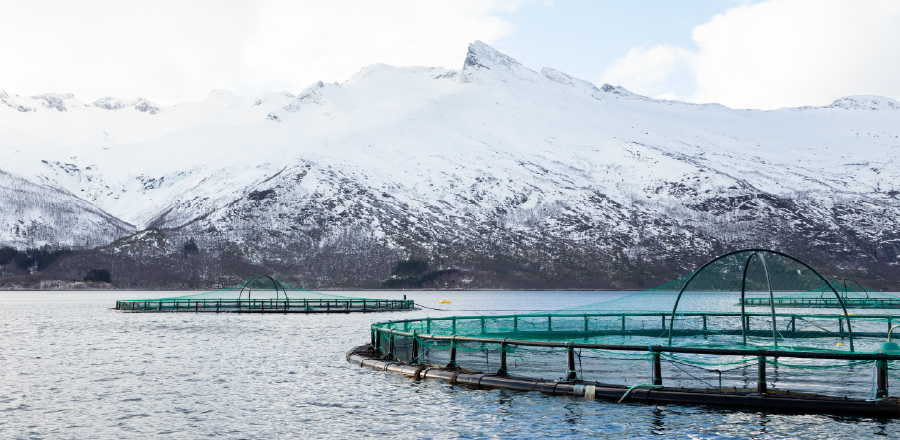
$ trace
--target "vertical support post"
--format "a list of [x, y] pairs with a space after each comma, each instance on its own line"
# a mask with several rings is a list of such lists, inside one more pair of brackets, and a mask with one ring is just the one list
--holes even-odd
[[394, 360], [396, 359], [394, 354], [395, 350], [395, 334], [391, 333], [389, 339], [389, 349], [388, 356], [390, 360]]
[[842, 318], [839, 317], [838, 319], [839, 325], [839, 335], [843, 335], [844, 331], [843, 326], [843, 322]]
[[497, 373], [497, 375], [502, 376], [508, 376], [507, 359], [507, 349], [508, 345], [505, 338], [500, 342], [500, 368]]
[[457, 329], [457, 320], [458, 319], [454, 318], [452, 320], [452, 335], [456, 335]]
[[658, 345], [651, 348], [652, 352], [652, 385], [662, 385], [661, 364], [661, 356]]
[[456, 360], [457, 356], [457, 350], [455, 336], [451, 340], [451, 344], [450, 359], [446, 367], [447, 368], [457, 369], [459, 366]]
[[888, 395], [888, 385], [887, 374], [888, 364], [886, 360], [876, 360], [876, 398], [881, 399], [885, 399]]
[[760, 394], [767, 394], [766, 364], [766, 356], [761, 353], [765, 353], [765, 351], [760, 349], [758, 357], [758, 383], [757, 392]]
[[518, 331], [518, 316], [514, 316], [514, 327], [513, 329], [514, 331]]
[[426, 332], [431, 333], [431, 318], [427, 318], [426, 321]]
[[418, 360], [420, 348], [419, 343], [417, 336], [417, 332], [413, 330], [413, 336], [412, 349], [411, 358], [409, 362], [411, 364], [417, 364], [422, 363]]
[[552, 316], [548, 314], [547, 319], [548, 319], [547, 324], [547, 331], [550, 332], [552, 331]]
[[485, 318], [483, 317], [480, 318], [481, 326], [481, 334], [485, 334], [486, 332], [485, 322]]
[[741, 290], [741, 319], [742, 333], [743, 345], [747, 345], [747, 332], [749, 329], [749, 320], [746, 314], [746, 281], [749, 265], [752, 259], [757, 254], [753, 251], [747, 259], [743, 270]]
[[707, 315], [703, 314], [705, 315], [702, 315], [702, 329], [704, 332], [708, 331], [707, 320]]
[[584, 333], [586, 333], [588, 332], [589, 324], [588, 317], [585, 313], [584, 318], [584, 330], [583, 328]]
[[373, 348], [373, 349], [377, 350], [377, 332], [373, 330], [370, 331], [371, 335], [371, 344]]
[[621, 330], [624, 331], [625, 331], [626, 328], [625, 317], [624, 313], [621, 317]]
[[575, 369], [575, 359], [574, 350], [572, 346], [573, 342], [569, 342], [566, 344], [567, 354], [568, 372], [566, 378], [566, 380], [572, 381], [577, 380], [577, 372]]
[[796, 317], [795, 315], [791, 315], [791, 326], [792, 332], [796, 332]]
[[665, 315], [661, 315], [661, 327], [664, 332], [666, 330], [665, 319]]

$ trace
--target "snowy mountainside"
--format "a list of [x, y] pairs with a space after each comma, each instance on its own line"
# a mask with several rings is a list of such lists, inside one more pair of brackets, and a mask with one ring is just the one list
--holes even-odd
[[0, 227], [5, 233], [2, 244], [21, 248], [48, 245], [73, 248], [102, 246], [125, 234], [132, 234], [135, 230], [133, 226], [110, 215], [90, 203], [59, 189], [45, 185], [32, 183], [0, 170], [0, 198], [3, 202], [3, 208], [0, 212]]
[[[393, 261], [407, 257], [427, 258], [436, 267], [460, 269], [558, 285], [625, 287], [685, 273], [702, 259], [736, 247], [761, 246], [782, 249], [837, 271], [855, 271], [874, 279], [887, 278], [897, 265], [900, 211], [897, 157], [900, 146], [900, 103], [889, 98], [866, 96], [842, 97], [829, 106], [757, 111], [652, 99], [609, 85], [597, 86], [548, 67], [536, 72], [481, 42], [470, 44], [462, 70], [371, 65], [342, 84], [314, 83], [296, 95], [274, 92], [246, 98], [215, 90], [205, 101], [160, 107], [145, 99], [105, 98], [86, 105], [73, 96], [23, 97], [0, 92], [0, 169], [43, 190], [74, 197], [94, 210], [95, 246], [123, 238], [102, 249], [109, 255], [185, 258], [177, 252], [182, 242], [193, 237], [210, 259], [227, 256], [292, 274], [317, 285], [371, 286], [387, 276]], [[14, 214], [0, 227], [0, 244], [74, 243], [69, 227], [47, 225], [57, 233], [24, 239], [13, 233]], [[3, 196], [4, 212], [20, 212], [21, 198]], [[147, 228], [153, 228], [153, 247], [141, 242]]]

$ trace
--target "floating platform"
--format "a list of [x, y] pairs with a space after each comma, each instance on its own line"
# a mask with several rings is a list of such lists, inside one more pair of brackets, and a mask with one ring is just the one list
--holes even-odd
[[377, 299], [369, 298], [356, 298], [311, 291], [294, 287], [266, 275], [260, 275], [234, 286], [214, 291], [177, 297], [154, 299], [118, 300], [113, 310], [121, 312], [148, 313], [181, 312], [208, 313], [364, 313], [415, 310], [414, 300]]
[[894, 397], [875, 401], [776, 391], [760, 393], [753, 389], [716, 390], [657, 387], [631, 387], [583, 381], [551, 381], [486, 373], [429, 365], [410, 365], [399, 362], [385, 360], [380, 352], [371, 350], [371, 346], [362, 346], [347, 354], [347, 362], [379, 371], [387, 371], [420, 380], [435, 379], [478, 389], [502, 389], [526, 392], [539, 392], [547, 394], [580, 398], [588, 400], [601, 399], [619, 402], [662, 405], [671, 404], [700, 404], [772, 412], [815, 414], [851, 415], [884, 418], [900, 418], [900, 399]]
[[810, 291], [781, 296], [774, 296], [774, 292], [770, 292], [770, 297], [744, 298], [742, 302], [744, 306], [760, 307], [817, 308], [848, 309], [900, 309], [900, 296], [873, 290], [862, 285], [856, 281], [844, 278], [839, 280], [831, 281]]
[[[806, 263], [783, 253], [764, 249], [745, 249], [718, 256], [692, 273], [658, 287], [598, 303], [539, 313], [508, 315], [456, 316], [378, 322], [370, 327], [370, 344], [347, 355], [349, 362], [419, 378], [435, 378], [480, 388], [497, 388], [651, 404], [701, 404], [767, 411], [900, 418], [900, 398], [891, 396], [889, 386], [900, 382], [900, 347], [890, 339], [899, 318], [888, 314], [848, 313], [852, 300], [884, 308], [895, 297], [866, 291], [863, 297], [849, 295], [843, 279], [838, 287]], [[775, 292], [804, 292], [789, 298], [838, 307], [830, 313], [780, 313], [775, 306], [791, 303], [769, 303], [765, 313], [750, 313], [745, 306], [750, 302], [773, 301]]]
[[355, 299], [345, 300], [332, 299], [324, 300], [305, 299], [285, 300], [274, 300], [270, 299], [246, 300], [182, 299], [164, 299], [162, 300], [123, 300], [117, 301], [114, 310], [122, 312], [130, 312], [141, 313], [181, 312], [242, 313], [348, 313], [361, 312], [366, 313], [392, 311], [405, 311], [414, 309], [414, 300], [404, 300]]
[[[776, 297], [773, 304], [777, 307], [800, 308], [834, 308], [839, 309], [843, 307], [850, 309], [900, 309], [900, 298], [844, 298], [840, 300], [836, 298], [802, 298]], [[762, 306], [769, 307], [772, 303], [769, 298], [746, 298], [743, 303], [747, 306]]]

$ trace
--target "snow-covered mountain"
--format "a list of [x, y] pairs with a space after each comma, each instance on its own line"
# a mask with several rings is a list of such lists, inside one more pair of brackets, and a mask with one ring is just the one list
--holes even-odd
[[215, 262], [227, 257], [288, 273], [311, 284], [374, 285], [399, 258], [414, 257], [431, 261], [434, 268], [463, 268], [460, 283], [490, 273], [498, 284], [552, 281], [552, 285], [633, 286], [685, 273], [704, 258], [731, 248], [755, 245], [779, 248], [831, 269], [873, 279], [890, 278], [899, 260], [900, 102], [877, 96], [846, 96], [827, 106], [760, 111], [650, 99], [610, 85], [597, 86], [548, 67], [537, 73], [479, 41], [470, 45], [462, 69], [368, 65], [343, 84], [315, 83], [297, 94], [271, 93], [242, 98], [226, 91], [213, 91], [204, 101], [163, 107], [145, 99], [104, 98], [87, 105], [71, 95], [49, 94], [27, 97], [0, 91], [0, 243], [21, 247], [51, 244], [75, 247], [102, 246], [103, 257], [182, 259], [181, 244], [191, 237]]

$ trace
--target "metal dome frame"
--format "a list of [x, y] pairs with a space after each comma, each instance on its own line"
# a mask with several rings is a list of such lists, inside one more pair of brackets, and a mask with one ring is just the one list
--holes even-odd
[[776, 325], [776, 316], [772, 286], [768, 268], [764, 255], [766, 253], [772, 254], [787, 258], [798, 263], [808, 269], [822, 280], [825, 285], [834, 293], [843, 311], [843, 316], [846, 321], [850, 347], [850, 352], [854, 351], [853, 335], [849, 316], [843, 300], [839, 294], [828, 280], [817, 271], [803, 261], [782, 252], [760, 248], [751, 248], [733, 251], [719, 256], [711, 260], [692, 273], [679, 292], [675, 302], [669, 323], [669, 331], [668, 346], [672, 345], [674, 322], [680, 300], [684, 292], [697, 275], [702, 272], [705, 268], [718, 261], [733, 255], [750, 252], [744, 266], [741, 284], [741, 311], [743, 344], [747, 343], [746, 327], [743, 323], [746, 318], [745, 301], [747, 271], [754, 256], [758, 257], [763, 265], [769, 292], [772, 318], [773, 342], [777, 348], [778, 342], [778, 333]]

